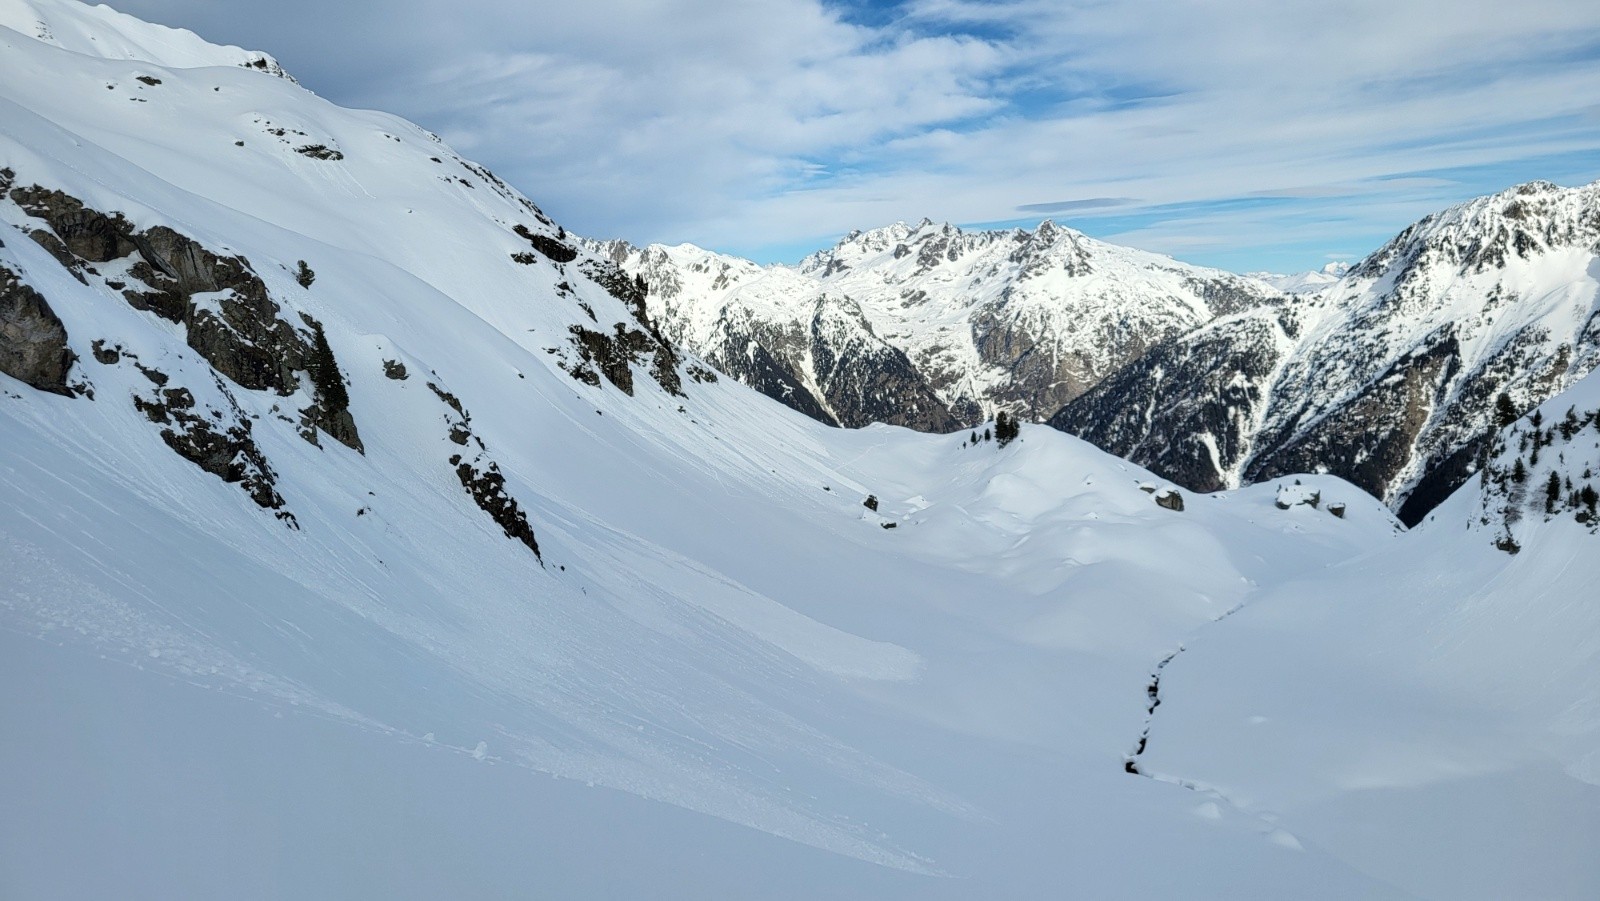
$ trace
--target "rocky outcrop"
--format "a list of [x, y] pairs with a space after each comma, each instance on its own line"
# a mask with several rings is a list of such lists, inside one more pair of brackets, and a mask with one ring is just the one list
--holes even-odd
[[21, 280], [20, 274], [0, 264], [0, 371], [39, 390], [69, 396], [73, 395], [66, 378], [76, 357], [69, 347], [66, 329], [43, 296]]
[[472, 432], [471, 417], [457, 396], [430, 380], [428, 387], [448, 409], [445, 415], [448, 439], [466, 450], [452, 455], [449, 460], [461, 484], [476, 506], [500, 526], [508, 538], [518, 541], [531, 550], [542, 566], [542, 556], [534, 533], [521, 506], [506, 490], [506, 480], [497, 463], [489, 457], [485, 443]]
[[[229, 484], [239, 484], [258, 506], [275, 511], [278, 518], [294, 526], [294, 518], [284, 507], [284, 500], [276, 489], [276, 475], [252, 437], [252, 422], [234, 407], [229, 411], [211, 410], [198, 405], [194, 394], [186, 387], [164, 388], [168, 377], [161, 375], [160, 383], [147, 394], [135, 395], [133, 405], [152, 422], [161, 426], [160, 437], [178, 455]], [[226, 390], [219, 381], [216, 386], [227, 396]]]
[[[49, 226], [29, 233], [82, 281], [95, 265], [124, 261], [127, 277], [104, 283], [132, 306], [183, 326], [187, 343], [217, 371], [240, 387], [288, 396], [300, 390], [303, 375], [313, 384], [314, 401], [302, 412], [304, 437], [316, 444], [317, 428], [359, 452], [363, 449], [338, 366], [317, 322], [304, 316], [304, 328], [292, 325], [246, 258], [215, 253], [166, 225], [139, 230], [121, 214], [96, 211], [69, 194], [35, 185], [13, 189], [9, 195], [25, 213]], [[295, 277], [308, 285], [315, 276], [302, 264]]]

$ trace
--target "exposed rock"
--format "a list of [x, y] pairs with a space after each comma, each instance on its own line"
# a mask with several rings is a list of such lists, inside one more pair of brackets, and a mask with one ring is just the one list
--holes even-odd
[[409, 377], [407, 369], [403, 362], [391, 360], [383, 360], [384, 375], [391, 380], [405, 380]]
[[868, 495], [866, 499], [863, 502], [863, 506], [872, 511], [876, 512], [879, 508], [879, 502], [875, 495]]
[[[232, 421], [211, 417], [197, 405], [194, 395], [187, 387], [160, 388], [146, 396], [134, 395], [133, 405], [152, 422], [161, 425], [161, 439], [179, 455], [226, 482], [239, 484], [257, 505], [277, 512], [277, 517], [294, 525], [293, 516], [283, 509], [284, 501], [275, 489], [276, 475], [251, 435], [251, 423], [234, 408]], [[219, 381], [217, 386], [227, 395]]]
[[[316, 392], [312, 405], [302, 412], [303, 436], [315, 445], [318, 428], [357, 451], [363, 450], [339, 368], [318, 322], [302, 314], [309, 336], [282, 317], [282, 309], [244, 257], [216, 255], [192, 239], [164, 225], [137, 232], [124, 215], [96, 212], [64, 192], [34, 186], [12, 190], [11, 196], [28, 215], [44, 220], [55, 234], [37, 231], [34, 238], [77, 273], [88, 262], [106, 262], [136, 255], [128, 276], [142, 284], [134, 287], [115, 282], [128, 304], [184, 326], [187, 344], [231, 381], [250, 390], [270, 390], [284, 397], [300, 389], [300, 373], [307, 374]], [[316, 276], [302, 260], [296, 278], [307, 287]]]
[[1277, 490], [1274, 501], [1275, 507], [1280, 510], [1288, 510], [1296, 506], [1304, 506], [1314, 509], [1318, 509], [1321, 502], [1321, 495], [1320, 491], [1304, 486], [1297, 480], [1290, 484], [1280, 485]]
[[470, 415], [456, 396], [431, 380], [428, 386], [450, 412], [445, 417], [450, 441], [465, 447], [476, 446], [471, 457], [460, 453], [452, 455], [449, 460], [463, 486], [476, 505], [501, 526], [507, 536], [526, 545], [543, 564], [537, 541], [524, 513], [515, 499], [506, 492], [506, 481], [497, 464], [488, 458], [485, 444], [471, 430]]
[[322, 144], [311, 144], [302, 146], [296, 148], [296, 152], [313, 159], [325, 161], [336, 161], [344, 159], [344, 154], [338, 150], [334, 149]]
[[1184, 501], [1180, 492], [1170, 488], [1159, 492], [1154, 495], [1154, 500], [1157, 505], [1165, 509], [1180, 512], [1184, 511]]
[[[852, 234], [794, 267], [771, 267], [693, 248], [633, 247], [622, 242], [590, 243], [589, 248], [649, 281], [651, 309], [671, 336], [730, 375], [821, 421], [855, 425], [881, 421], [940, 432], [983, 421], [1002, 409], [1032, 420], [1043, 419], [1150, 346], [1225, 313], [1283, 300], [1262, 282], [1105, 244], [1047, 222], [1033, 233], [1019, 230], [971, 232], [925, 221]], [[863, 315], [842, 317], [860, 334], [832, 333], [822, 342], [832, 352], [817, 357], [811, 335], [814, 305], [826, 297], [830, 306], [848, 299]], [[830, 393], [820, 362], [855, 373], [848, 381], [869, 390]], [[872, 379], [867, 373], [891, 373], [890, 379]]]
[[878, 338], [859, 306], [848, 298], [825, 296], [817, 301], [809, 324], [810, 356], [816, 383], [841, 426], [860, 427], [877, 421], [935, 433], [953, 432], [963, 425], [922, 377], [903, 352]]
[[296, 281], [303, 288], [309, 289], [315, 280], [315, 273], [309, 266], [305, 260], [299, 260], [297, 263], [297, 269], [295, 275]]
[[574, 377], [591, 385], [599, 385], [599, 380], [594, 374], [595, 369], [623, 393], [631, 396], [634, 391], [631, 365], [641, 361], [643, 353], [652, 348], [653, 342], [648, 335], [635, 329], [629, 329], [622, 323], [616, 323], [613, 336], [575, 325], [568, 327], [574, 343], [579, 352], [581, 363], [569, 370]]
[[461, 483], [477, 506], [490, 516], [504, 531], [507, 537], [519, 541], [531, 550], [542, 565], [542, 557], [534, 533], [518, 503], [505, 491], [505, 479], [497, 465], [491, 462], [486, 468], [479, 468], [464, 460], [461, 455], [453, 455], [450, 459]]
[[514, 227], [514, 231], [540, 253], [558, 263], [566, 263], [576, 259], [578, 253], [575, 249], [564, 244], [559, 241], [541, 233], [534, 232], [523, 225], [519, 224]]
[[69, 254], [90, 262], [105, 262], [126, 256], [135, 249], [131, 240], [132, 226], [119, 214], [108, 216], [88, 208], [78, 199], [59, 191], [49, 190], [35, 185], [13, 189], [10, 196], [27, 215], [45, 220]]
[[1269, 310], [1238, 317], [1159, 344], [1084, 393], [1049, 419], [1048, 425], [1090, 441], [1105, 450], [1130, 460], [1192, 490], [1208, 492], [1227, 488], [1251, 450], [1249, 429], [1262, 413], [1279, 358], [1283, 331], [1277, 316]]
[[76, 358], [68, 345], [66, 327], [40, 294], [21, 280], [20, 274], [0, 264], [0, 371], [39, 390], [67, 396], [74, 394], [67, 384], [67, 375]]

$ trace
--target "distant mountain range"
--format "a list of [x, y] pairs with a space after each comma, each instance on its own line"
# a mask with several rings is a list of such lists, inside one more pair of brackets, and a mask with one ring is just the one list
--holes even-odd
[[1569, 189], [1538, 181], [1463, 204], [1417, 222], [1367, 259], [1294, 276], [1239, 276], [1096, 240], [1046, 220], [1036, 230], [970, 231], [926, 221], [858, 232], [792, 266], [765, 266], [687, 245], [636, 247], [620, 242], [590, 242], [590, 249], [646, 280], [650, 312], [665, 333], [735, 377], [821, 421], [850, 427], [878, 421], [934, 432], [973, 426], [1004, 410], [1069, 431], [1198, 491], [1213, 491], [1300, 471], [1326, 471], [1351, 479], [1414, 522], [1476, 469], [1490, 431], [1492, 402], [1504, 391], [1520, 413], [1566, 387], [1597, 364], [1600, 185]]

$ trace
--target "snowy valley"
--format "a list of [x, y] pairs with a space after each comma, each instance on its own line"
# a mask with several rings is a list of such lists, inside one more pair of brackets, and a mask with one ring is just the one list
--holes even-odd
[[[1152, 898], [1585, 898], [1600, 890], [1600, 572], [1593, 493], [1600, 485], [1600, 379], [1594, 368], [1594, 190], [1528, 186], [1430, 220], [1311, 296], [1109, 245], [1051, 224], [1032, 232], [972, 233], [926, 223], [857, 234], [795, 268], [767, 268], [689, 247], [640, 249], [574, 237], [516, 190], [419, 127], [387, 114], [338, 108], [298, 85], [272, 58], [67, 0], [0, 0], [0, 897], [13, 898]], [[1371, 416], [1374, 392], [1401, 392], [1406, 452], [1342, 474], [1315, 473], [1339, 416]], [[1008, 442], [980, 435], [1000, 408], [1044, 420], [1065, 406], [1128, 460], [1031, 420]], [[1215, 418], [1252, 425], [1215, 439], [1215, 472], [1192, 472], [1156, 452]], [[1256, 377], [1231, 394], [1165, 375], [1206, 353]], [[1456, 483], [1409, 531], [1390, 510], [1440, 470]], [[1460, 237], [1516, 202], [1508, 257]], [[1315, 398], [1276, 387], [1334, 373], [1342, 380]], [[1516, 315], [1471, 318], [1484, 291]]]

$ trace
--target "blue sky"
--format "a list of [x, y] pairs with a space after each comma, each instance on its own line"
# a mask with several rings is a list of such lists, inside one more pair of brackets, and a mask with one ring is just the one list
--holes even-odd
[[1422, 214], [1533, 178], [1574, 185], [1600, 179], [1600, 4], [1567, 0], [1425, 0], [909, 0], [893, 3], [846, 0], [589, 0], [585, 4], [417, 0], [248, 3], [241, 0], [111, 0], [124, 11], [274, 54], [309, 87], [339, 103], [394, 111], [443, 135], [456, 149], [489, 165], [576, 232], [639, 242], [689, 242], [766, 261], [793, 260], [848, 231], [926, 217], [967, 226], [1032, 226], [1045, 217], [1103, 238], [1229, 269], [1292, 271], [1361, 256]]

